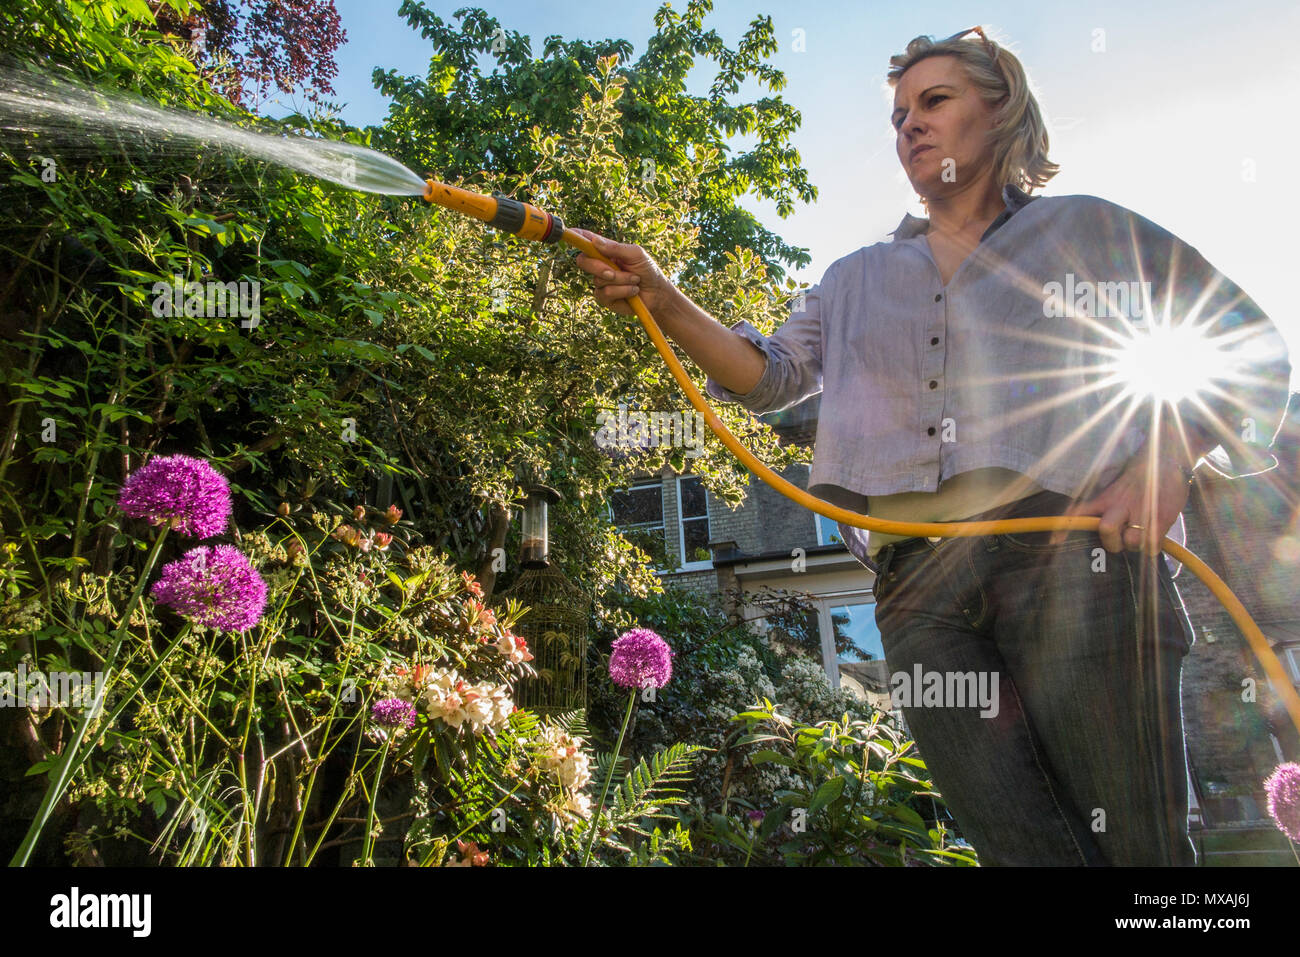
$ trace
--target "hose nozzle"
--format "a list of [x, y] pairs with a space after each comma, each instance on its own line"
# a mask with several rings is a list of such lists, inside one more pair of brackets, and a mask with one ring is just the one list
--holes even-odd
[[550, 243], [558, 242], [564, 234], [564, 225], [559, 217], [526, 203], [510, 198], [499, 192], [487, 196], [437, 182], [429, 177], [422, 198], [429, 202], [473, 216], [500, 230], [518, 235], [523, 238]]

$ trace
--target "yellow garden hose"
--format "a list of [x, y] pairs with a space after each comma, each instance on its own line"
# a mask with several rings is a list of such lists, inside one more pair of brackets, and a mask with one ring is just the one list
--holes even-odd
[[[747, 450], [726, 428], [687, 374], [668, 341], [637, 294], [626, 299], [693, 407], [701, 413], [712, 431], [736, 458], [767, 484], [791, 500], [816, 513], [849, 526], [887, 534], [920, 537], [963, 537], [1054, 530], [1094, 530], [1100, 526], [1099, 516], [1049, 516], [976, 522], [908, 522], [878, 519], [841, 508], [812, 495], [778, 475]], [[489, 197], [429, 180], [423, 199], [479, 218], [498, 228], [531, 239], [552, 243], [561, 241], [616, 269], [620, 268], [599, 252], [588, 239], [563, 226], [560, 218], [528, 204], [499, 195]], [[1188, 568], [1209, 588], [1239, 627], [1286, 708], [1295, 727], [1300, 733], [1300, 699], [1267, 639], [1239, 599], [1212, 569], [1186, 548], [1166, 536], [1161, 543], [1162, 549]]]

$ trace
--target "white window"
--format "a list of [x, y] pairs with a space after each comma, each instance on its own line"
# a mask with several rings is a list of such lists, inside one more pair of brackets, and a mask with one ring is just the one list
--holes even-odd
[[844, 689], [882, 709], [893, 713], [900, 727], [906, 727], [901, 712], [892, 708], [890, 679], [879, 631], [875, 622], [875, 602], [868, 591], [823, 596], [817, 600], [824, 666], [832, 687]]
[[678, 539], [682, 570], [692, 570], [712, 568], [712, 555], [708, 545], [710, 537], [706, 490], [698, 476], [687, 475], [679, 477], [676, 483], [678, 500], [679, 532]]
[[664, 525], [663, 486], [661, 480], [655, 479], [635, 484], [627, 489], [616, 491], [611, 495], [609, 507], [611, 521], [624, 537], [646, 552], [657, 565], [666, 564]]

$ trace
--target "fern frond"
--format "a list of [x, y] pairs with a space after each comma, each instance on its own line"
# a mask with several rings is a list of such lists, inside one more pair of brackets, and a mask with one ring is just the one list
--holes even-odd
[[585, 710], [580, 708], [552, 715], [550, 721], [572, 736], [590, 740], [591, 735], [586, 723]]
[[613, 814], [621, 819], [664, 816], [658, 813], [662, 807], [687, 803], [684, 799], [674, 796], [682, 793], [682, 789], [674, 786], [688, 783], [693, 778], [692, 765], [703, 748], [697, 745], [679, 742], [653, 755], [648, 765], [644, 758], [636, 764], [613, 794]]

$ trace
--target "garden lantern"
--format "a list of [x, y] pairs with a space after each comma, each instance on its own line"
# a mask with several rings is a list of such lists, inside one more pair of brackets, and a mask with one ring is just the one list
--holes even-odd
[[500, 595], [501, 604], [512, 598], [528, 609], [513, 630], [527, 641], [534, 658], [531, 663], [537, 677], [519, 679], [515, 688], [516, 702], [520, 708], [542, 714], [566, 712], [586, 707], [586, 672], [588, 616], [591, 598], [549, 562], [548, 505], [560, 501], [561, 495], [546, 485], [534, 484], [528, 487], [523, 509], [520, 563], [523, 570], [514, 584]]
[[521, 564], [524, 569], [548, 567], [549, 563], [548, 504], [559, 501], [560, 495], [556, 490], [545, 485], [535, 484], [528, 488], [523, 510], [522, 532]]

